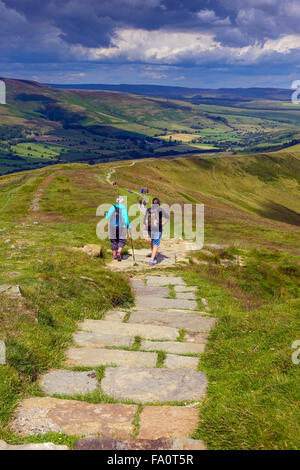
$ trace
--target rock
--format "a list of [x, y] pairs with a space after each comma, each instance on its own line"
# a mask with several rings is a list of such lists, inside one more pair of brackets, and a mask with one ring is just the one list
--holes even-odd
[[138, 407], [134, 405], [112, 404], [94, 404], [72, 400], [67, 400], [45, 397], [35, 397], [22, 400], [17, 409], [16, 415], [11, 427], [14, 432], [24, 435], [45, 434], [49, 432], [60, 432], [69, 435], [78, 435], [87, 436], [96, 434], [103, 437], [126, 438], [130, 438], [134, 431], [134, 427], [132, 423]]
[[207, 312], [210, 312], [210, 308], [206, 299], [205, 298], [201, 298], [201, 300]]
[[143, 439], [156, 439], [164, 437], [166, 438], [175, 437], [186, 437], [192, 434], [197, 429], [199, 418], [199, 408], [188, 408], [180, 406], [146, 406], [142, 411], [140, 417], [140, 430], [138, 438]]
[[197, 370], [199, 361], [199, 358], [195, 357], [181, 356], [179, 355], [167, 354], [166, 358], [164, 362], [164, 367], [171, 369], [191, 368], [192, 369]]
[[102, 438], [90, 437], [79, 439], [74, 446], [74, 450], [141, 450], [204, 450], [205, 446], [203, 441], [184, 438], [163, 438], [152, 440], [154, 439], [124, 439], [120, 440], [118, 439]]
[[124, 319], [126, 315], [126, 312], [115, 310], [110, 310], [105, 313], [104, 321], [105, 320], [122, 322]]
[[162, 340], [176, 340], [179, 335], [179, 331], [177, 328], [156, 326], [154, 325], [146, 325], [130, 323], [120, 323], [111, 321], [97, 320], [91, 320], [87, 319], [82, 323], [79, 326], [82, 330], [96, 333], [109, 334], [113, 331], [115, 335], [122, 336], [129, 336], [131, 337], [140, 336], [145, 339]]
[[103, 252], [102, 251], [102, 247], [98, 245], [92, 244], [88, 244], [83, 247], [82, 251], [88, 255], [92, 257], [102, 257]]
[[150, 351], [159, 351], [159, 350], [175, 354], [198, 354], [203, 353], [205, 348], [205, 344], [197, 344], [187, 343], [176, 341], [162, 341], [158, 342], [152, 341], [142, 341], [141, 346], [141, 350]]
[[205, 246], [210, 249], [216, 250], [217, 251], [221, 251], [228, 247], [225, 245], [223, 245], [211, 243], [212, 244], [206, 244]]
[[89, 256], [94, 257], [102, 257], [103, 255], [102, 247], [98, 245], [92, 244], [88, 244], [81, 248], [75, 247], [72, 248], [73, 251], [79, 251], [83, 252]]
[[10, 272], [7, 274], [11, 277], [20, 276], [21, 273], [19, 272]]
[[61, 395], [87, 394], [92, 392], [98, 388], [97, 373], [96, 371], [86, 371], [82, 372], [66, 370], [54, 370], [44, 375], [39, 381], [41, 388], [45, 394], [50, 395], [56, 394]]
[[0, 294], [1, 294], [8, 291], [10, 288], [11, 290], [11, 286], [6, 284], [2, 284], [4, 285], [0, 285]]
[[[169, 311], [150, 310], [148, 311], [133, 311], [128, 322], [129, 326], [131, 323], [149, 325], [153, 329], [152, 325], [162, 325], [162, 327], [175, 327], [179, 329], [184, 329], [192, 332], [203, 331], [208, 331], [212, 329], [216, 322], [215, 318], [204, 316], [194, 313], [177, 312]], [[155, 337], [150, 339], [156, 339]]]
[[155, 309], [170, 309], [195, 310], [198, 306], [196, 301], [187, 300], [173, 299], [169, 299], [163, 298], [156, 296], [137, 296], [135, 299], [136, 308]]
[[76, 345], [81, 346], [99, 347], [102, 348], [106, 346], [123, 347], [130, 347], [134, 342], [134, 338], [127, 336], [119, 336], [112, 334], [108, 334], [92, 333], [84, 331], [77, 331], [73, 336], [73, 340]]
[[18, 297], [22, 298], [22, 294], [20, 286], [13, 286], [5, 284], [1, 285], [0, 286], [0, 294], [2, 294], [4, 293], [14, 297]]
[[181, 277], [167, 276], [146, 276], [147, 284], [147, 286], [161, 286], [176, 285], [180, 285], [185, 286], [185, 282], [183, 281]]
[[101, 388], [107, 394], [118, 400], [132, 400], [139, 403], [154, 403], [174, 401], [182, 402], [198, 400], [205, 396], [207, 383], [206, 377], [204, 373], [190, 369], [186, 369], [170, 370], [162, 368], [138, 368], [120, 367], [116, 368], [106, 367], [105, 376], [101, 382]]
[[156, 367], [157, 357], [156, 353], [133, 351], [110, 349], [106, 349], [87, 347], [83, 347], [81, 348], [69, 348], [66, 353], [67, 359], [66, 365], [71, 366], [77, 366], [96, 367], [102, 365], [107, 365], [114, 364], [118, 366], [129, 366], [152, 367]]
[[56, 445], [50, 442], [42, 443], [29, 443], [18, 445], [10, 445], [8, 444], [4, 441], [0, 441], [0, 450], [48, 450], [46, 451], [53, 450], [69, 450], [68, 446], [62, 445]]

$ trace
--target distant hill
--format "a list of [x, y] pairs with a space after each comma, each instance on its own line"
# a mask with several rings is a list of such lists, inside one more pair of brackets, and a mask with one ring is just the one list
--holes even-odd
[[160, 97], [179, 99], [189, 99], [197, 97], [200, 99], [222, 99], [248, 101], [256, 99], [266, 99], [286, 101], [290, 99], [291, 93], [290, 89], [274, 88], [260, 88], [256, 87], [246, 88], [231, 88], [209, 89], [195, 88], [172, 86], [150, 85], [141, 85], [121, 84], [117, 85], [111, 84], [50, 84], [53, 88], [87, 90], [106, 90]]
[[205, 153], [228, 152], [257, 152], [275, 150], [300, 143], [300, 107], [291, 103], [289, 98], [290, 90], [253, 88], [225, 89], [214, 90], [146, 85], [81, 85], [82, 89], [72, 89], [75, 85], [61, 85], [51, 86], [33, 81], [2, 78], [7, 85], [7, 105], [0, 105], [0, 174], [10, 173], [37, 168], [52, 164], [79, 162], [93, 164], [111, 161]]

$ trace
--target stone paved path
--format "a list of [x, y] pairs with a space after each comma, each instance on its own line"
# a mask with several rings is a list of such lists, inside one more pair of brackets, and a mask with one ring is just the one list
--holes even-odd
[[[24, 399], [19, 405], [11, 426], [13, 431], [25, 436], [41, 433], [56, 432], [82, 436], [74, 446], [78, 449], [205, 449], [205, 443], [191, 439], [199, 419], [199, 402], [206, 394], [207, 380], [205, 374], [199, 370], [199, 359], [204, 350], [208, 332], [214, 327], [216, 320], [208, 312], [206, 306], [202, 312], [198, 310], [195, 286], [187, 286], [182, 278], [171, 275], [148, 275], [132, 278], [131, 283], [137, 305], [129, 311], [109, 311], [102, 320], [83, 320], [73, 338], [74, 345], [66, 351], [66, 360], [63, 369], [49, 371], [38, 382], [45, 396]], [[92, 394], [102, 397], [101, 403], [89, 403], [86, 398]], [[98, 372], [98, 367], [104, 367], [104, 376]], [[79, 366], [86, 370], [78, 370]]]

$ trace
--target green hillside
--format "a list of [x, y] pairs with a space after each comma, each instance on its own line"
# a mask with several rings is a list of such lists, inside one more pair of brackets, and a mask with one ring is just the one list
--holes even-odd
[[300, 121], [299, 108], [288, 101], [278, 100], [275, 92], [265, 91], [268, 99], [264, 99], [261, 92], [258, 99], [245, 98], [241, 99], [238, 90], [227, 98], [214, 97], [212, 93], [206, 93], [202, 98], [192, 93], [173, 98], [132, 94], [106, 90], [102, 91], [72, 90], [59, 89], [33, 82], [18, 80], [5, 79], [7, 87], [7, 105], [0, 105], [0, 174], [44, 167], [48, 165], [72, 162], [84, 162], [92, 164], [117, 160], [124, 160], [204, 152], [229, 151], [233, 153], [269, 151], [287, 147], [300, 141], [299, 127]]
[[[148, 185], [151, 196], [158, 195], [164, 203], [181, 203], [199, 202], [205, 204], [205, 244], [223, 244], [221, 251], [211, 247], [213, 258], [200, 251], [191, 255], [189, 264], [169, 268], [169, 272], [178, 273], [198, 289], [199, 300], [204, 295], [219, 321], [209, 338], [207, 350], [201, 361], [201, 367], [207, 374], [209, 382], [208, 395], [201, 409], [198, 429], [193, 437], [205, 440], [209, 449], [296, 449], [299, 442], [299, 416], [298, 399], [299, 367], [291, 362], [291, 345], [299, 336], [300, 264], [299, 260], [300, 194], [300, 148], [296, 146], [267, 154], [229, 156], [223, 153], [213, 156], [193, 155], [186, 158], [150, 158], [128, 163], [120, 163], [114, 176], [119, 186], [113, 187], [105, 180], [109, 170], [114, 167], [113, 163], [89, 165], [81, 163], [59, 164], [0, 177], [0, 247], [1, 253], [0, 284], [20, 285], [23, 299], [1, 295], [0, 311], [0, 336], [7, 344], [7, 364], [0, 367], [0, 437], [10, 443], [50, 441], [72, 445], [76, 437], [55, 433], [25, 438], [11, 432], [9, 426], [16, 405], [23, 396], [43, 396], [36, 380], [41, 372], [62, 366], [65, 350], [71, 343], [77, 322], [86, 318], [100, 319], [109, 308], [125, 309], [134, 302], [127, 275], [109, 270], [106, 265], [111, 258], [108, 241], [102, 242], [103, 258], [90, 258], [75, 249], [90, 243], [99, 243], [96, 234], [98, 204], [113, 202], [118, 193], [124, 194]], [[57, 144], [47, 144], [43, 152], [45, 160], [55, 163]], [[59, 135], [67, 129], [55, 128], [56, 122], [44, 120], [47, 135]], [[109, 398], [99, 393], [88, 398], [93, 403], [109, 402]], [[244, 259], [244, 267], [231, 263], [224, 265], [223, 260], [234, 260], [237, 255]], [[31, 144], [32, 160], [40, 150], [40, 143]], [[15, 142], [16, 151], [24, 153], [24, 142]], [[136, 241], [136, 248], [149, 246], [146, 241]], [[120, 104], [117, 118], [122, 119], [122, 113]], [[131, 202], [136, 201], [136, 196], [129, 193]], [[17, 105], [10, 113], [18, 114]], [[44, 88], [37, 93], [51, 93]], [[99, 368], [99, 376], [103, 376], [103, 369]], [[34, 122], [23, 115], [29, 124]]]

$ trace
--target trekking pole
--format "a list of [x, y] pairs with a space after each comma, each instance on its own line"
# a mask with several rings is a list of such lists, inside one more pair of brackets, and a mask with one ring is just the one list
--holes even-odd
[[133, 256], [133, 260], [135, 263], [135, 256], [133, 242], [131, 230], [130, 228], [129, 231], [131, 242], [132, 252]]

